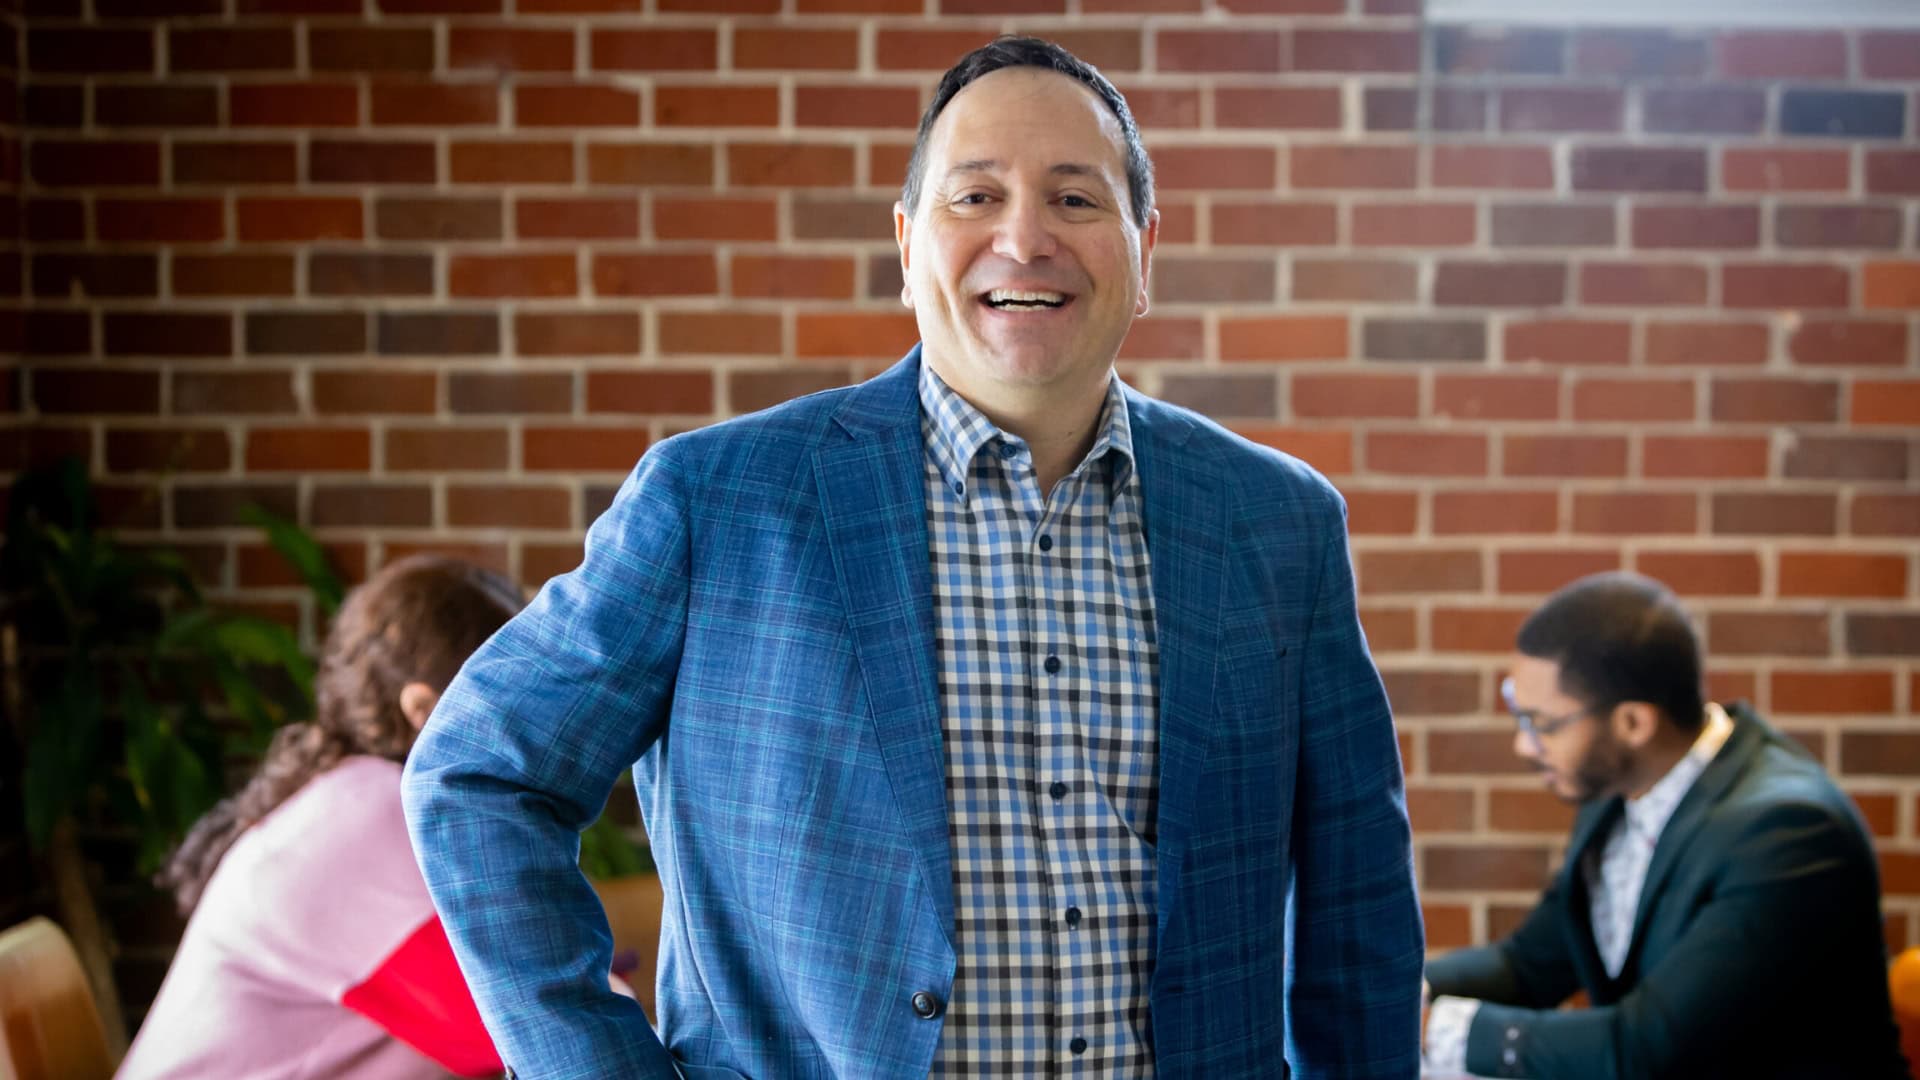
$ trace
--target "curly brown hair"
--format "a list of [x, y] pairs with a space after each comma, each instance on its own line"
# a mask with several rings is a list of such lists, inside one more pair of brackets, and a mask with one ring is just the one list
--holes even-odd
[[417, 734], [399, 705], [402, 688], [417, 681], [442, 692], [469, 655], [522, 607], [522, 593], [498, 573], [447, 557], [422, 555], [396, 560], [351, 592], [337, 614], [325, 642], [316, 679], [316, 718], [280, 729], [245, 787], [200, 817], [155, 881], [174, 892], [182, 915], [192, 912], [222, 858], [239, 836], [317, 776], [351, 754], [367, 754], [404, 762]]

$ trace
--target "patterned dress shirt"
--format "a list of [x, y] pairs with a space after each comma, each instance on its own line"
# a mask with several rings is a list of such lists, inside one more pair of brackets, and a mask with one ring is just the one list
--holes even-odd
[[957, 972], [932, 1070], [935, 1076], [1152, 1076], [1147, 1000], [1156, 886], [1154, 851], [1158, 771], [1158, 658], [1149, 565], [1126, 407], [1117, 379], [1111, 379], [1092, 450], [1049, 494], [1040, 490], [1028, 445], [999, 429], [923, 365], [920, 378], [940, 703], [955, 901]]

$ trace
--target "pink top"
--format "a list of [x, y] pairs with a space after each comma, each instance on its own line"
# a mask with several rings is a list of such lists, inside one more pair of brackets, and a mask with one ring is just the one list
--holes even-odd
[[411, 851], [401, 805], [401, 764], [374, 757], [354, 755], [307, 784], [237, 840], [220, 863], [192, 917], [162, 988], [118, 1075], [123, 1080], [220, 1077], [229, 1080], [398, 1080], [498, 1074], [500, 1066], [460, 976]]

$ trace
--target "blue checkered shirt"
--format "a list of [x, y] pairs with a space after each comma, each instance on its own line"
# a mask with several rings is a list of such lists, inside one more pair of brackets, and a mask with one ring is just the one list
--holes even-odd
[[1110, 381], [1095, 443], [1080, 464], [1047, 495], [1040, 490], [1028, 445], [1000, 430], [922, 364], [920, 380], [940, 702], [954, 886], [957, 973], [932, 1071], [935, 1076], [1152, 1076], [1148, 999], [1156, 884], [1154, 848], [1158, 776], [1158, 655], [1149, 565], [1127, 410], [1117, 378]]

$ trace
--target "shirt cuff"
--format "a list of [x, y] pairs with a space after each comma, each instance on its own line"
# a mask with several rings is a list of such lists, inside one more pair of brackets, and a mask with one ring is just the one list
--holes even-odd
[[1465, 1073], [1468, 1037], [1474, 1019], [1482, 1003], [1478, 1000], [1440, 995], [1432, 1000], [1425, 1031], [1425, 1047], [1424, 1062], [1427, 1070], [1442, 1073]]

